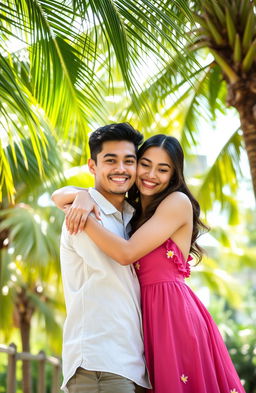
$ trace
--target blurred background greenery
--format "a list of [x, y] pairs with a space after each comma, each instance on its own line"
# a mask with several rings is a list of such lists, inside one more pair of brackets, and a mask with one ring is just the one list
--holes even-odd
[[[256, 29], [255, 2], [251, 0], [193, 1], [101, 0], [48, 1], [15, 0], [1, 2], [0, 69], [0, 195], [1, 199], [0, 224], [0, 343], [16, 342], [19, 351], [37, 353], [41, 348], [48, 354], [60, 356], [62, 328], [65, 316], [59, 261], [59, 238], [63, 216], [51, 203], [50, 196], [54, 189], [67, 184], [89, 187], [93, 185], [93, 178], [87, 171], [88, 135], [98, 126], [114, 122], [128, 121], [148, 137], [158, 132], [176, 136], [181, 142], [185, 152], [187, 181], [202, 206], [202, 216], [211, 227], [210, 233], [201, 237], [201, 243], [208, 252], [202, 263], [193, 269], [192, 278], [188, 281], [214, 317], [224, 338], [247, 393], [256, 393], [256, 278], [255, 267], [256, 249], [255, 212], [256, 172]], [[6, 355], [0, 353], [0, 392], [6, 392]], [[35, 389], [36, 367], [32, 363], [32, 369], [33, 385], [31, 389], [20, 382], [24, 377], [18, 369], [18, 391], [30, 392]], [[47, 388], [50, 393], [50, 371], [47, 369]]]

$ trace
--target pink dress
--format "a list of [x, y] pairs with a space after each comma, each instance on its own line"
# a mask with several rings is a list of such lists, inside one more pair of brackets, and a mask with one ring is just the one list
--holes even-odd
[[141, 259], [134, 264], [141, 286], [141, 296], [146, 360], [154, 393], [245, 393], [222, 338], [214, 321], [202, 303], [184, 282], [184, 278], [190, 275], [189, 263], [184, 258], [179, 248], [170, 238], [163, 244]]

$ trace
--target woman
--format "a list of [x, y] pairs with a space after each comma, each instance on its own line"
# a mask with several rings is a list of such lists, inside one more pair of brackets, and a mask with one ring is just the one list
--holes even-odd
[[203, 252], [196, 242], [200, 228], [204, 227], [199, 218], [200, 207], [188, 189], [185, 182], [183, 172], [183, 151], [177, 139], [163, 135], [157, 135], [150, 138], [143, 144], [138, 153], [138, 164], [136, 186], [131, 192], [129, 197], [136, 206], [136, 212], [133, 222], [133, 233], [129, 240], [125, 240], [104, 229], [94, 218], [88, 217], [85, 228], [87, 233], [102, 250], [118, 262], [124, 265], [133, 263], [141, 286], [141, 298], [146, 360], [154, 393], [245, 393], [219, 332], [209, 313], [197, 297], [183, 281], [190, 275], [189, 261], [191, 252], [199, 261]]

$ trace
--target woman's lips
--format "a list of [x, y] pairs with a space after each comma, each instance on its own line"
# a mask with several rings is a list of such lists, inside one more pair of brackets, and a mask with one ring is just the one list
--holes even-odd
[[145, 186], [147, 188], [148, 188], [152, 189], [158, 185], [157, 183], [146, 180], [141, 180], [141, 181], [144, 187]]

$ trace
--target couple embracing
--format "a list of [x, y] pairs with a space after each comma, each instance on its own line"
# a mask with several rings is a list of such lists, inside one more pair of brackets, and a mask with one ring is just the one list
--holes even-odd
[[70, 187], [57, 190], [52, 197], [57, 206], [64, 210], [69, 206], [61, 237], [61, 267], [67, 313], [63, 338], [63, 389], [69, 393], [134, 393], [150, 391], [156, 393], [245, 393], [216, 325], [207, 310], [185, 282], [185, 278], [190, 276], [190, 256], [199, 262], [203, 253], [197, 242], [198, 234], [206, 228], [199, 218], [200, 207], [186, 185], [183, 172], [183, 151], [177, 139], [167, 135], [155, 135], [142, 144], [142, 135], [126, 122], [102, 127], [92, 133], [89, 140], [91, 156], [88, 162], [89, 171], [95, 176], [95, 188], [86, 190]]

